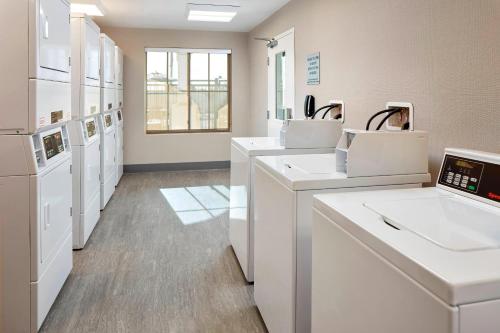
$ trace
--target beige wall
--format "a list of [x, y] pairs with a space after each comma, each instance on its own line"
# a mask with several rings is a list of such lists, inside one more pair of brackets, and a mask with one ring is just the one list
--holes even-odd
[[[230, 136], [248, 136], [249, 110], [249, 71], [247, 41], [247, 33], [235, 33], [165, 30], [139, 29], [133, 29], [101, 27], [102, 31], [110, 36], [123, 50], [125, 59], [124, 64], [124, 124], [125, 164], [143, 164], [224, 161], [230, 160]], [[223, 48], [233, 50], [232, 63], [232, 133], [187, 134], [145, 135], [144, 83], [145, 73], [145, 47]]]
[[[272, 37], [294, 26], [296, 42], [296, 109], [302, 113], [304, 95], [315, 94], [318, 104], [325, 104], [334, 97], [346, 101], [346, 123], [348, 127], [363, 128], [369, 115], [384, 108], [386, 101], [406, 101], [414, 103], [416, 115], [415, 129], [429, 130], [431, 167], [435, 178], [444, 147], [451, 146], [479, 149], [500, 153], [500, 0], [293, 0], [249, 34], [251, 88], [252, 135], [266, 135], [267, 81], [266, 57], [268, 52], [263, 42], [254, 41], [252, 37]], [[307, 86], [305, 64], [306, 55], [321, 51], [321, 86]]]

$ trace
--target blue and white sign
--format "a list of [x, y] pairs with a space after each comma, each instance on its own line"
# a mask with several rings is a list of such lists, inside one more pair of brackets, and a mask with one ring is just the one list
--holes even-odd
[[310, 85], [319, 85], [320, 83], [320, 53], [316, 53], [309, 55], [307, 58], [307, 84]]

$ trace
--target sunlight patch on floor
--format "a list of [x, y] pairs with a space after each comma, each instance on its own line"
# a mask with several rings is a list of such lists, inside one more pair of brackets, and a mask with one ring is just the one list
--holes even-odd
[[165, 199], [170, 206], [176, 213], [181, 222], [185, 225], [190, 225], [204, 222], [208, 222], [219, 216], [225, 214], [229, 208], [229, 187], [222, 185], [216, 185], [212, 186], [185, 187], [179, 188], [165, 188], [160, 190]]

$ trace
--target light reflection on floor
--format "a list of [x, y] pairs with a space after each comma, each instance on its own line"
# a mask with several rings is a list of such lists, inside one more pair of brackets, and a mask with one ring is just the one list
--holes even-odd
[[223, 185], [217, 185], [213, 186], [188, 187], [178, 188], [166, 188], [160, 190], [167, 202], [176, 213], [179, 218], [184, 225], [190, 225], [198, 223], [207, 222], [227, 212], [229, 208], [229, 198], [230, 192], [228, 187]]

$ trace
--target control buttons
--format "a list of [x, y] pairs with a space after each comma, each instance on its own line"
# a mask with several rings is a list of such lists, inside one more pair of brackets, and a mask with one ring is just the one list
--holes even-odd
[[471, 178], [470, 181], [476, 183], [477, 183], [478, 179], [477, 181], [477, 178]]
[[472, 191], [476, 191], [477, 187], [475, 185], [471, 185], [467, 187], [469, 188], [468, 189]]

